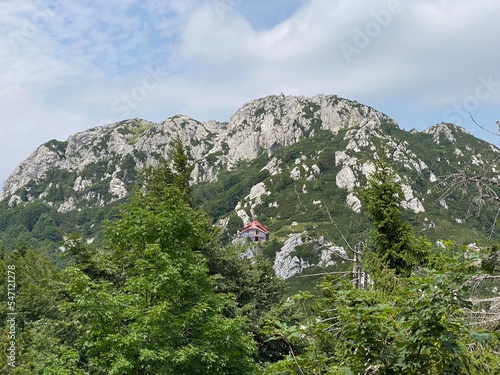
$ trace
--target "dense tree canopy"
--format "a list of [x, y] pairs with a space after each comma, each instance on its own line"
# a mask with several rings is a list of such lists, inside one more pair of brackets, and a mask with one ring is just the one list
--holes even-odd
[[160, 197], [139, 193], [126, 208], [121, 219], [108, 228], [110, 244], [105, 265], [111, 277], [92, 279], [76, 267], [69, 268], [64, 272], [68, 280], [69, 308], [81, 324], [78, 341], [95, 373], [124, 374], [204, 374], [208, 371], [215, 373], [246, 373], [252, 371], [253, 339], [245, 333], [245, 323], [243, 318], [238, 316], [234, 302], [228, 294], [216, 293], [203, 256], [198, 250], [212, 234], [212, 229], [207, 218], [190, 208], [182, 198], [182, 194], [176, 187], [166, 186]]
[[[194, 206], [189, 181], [192, 166], [185, 155], [181, 143], [177, 142], [171, 163], [164, 160], [145, 174], [143, 183], [128, 203], [120, 207], [118, 219], [107, 224], [105, 232], [106, 246], [93, 246], [75, 235], [67, 236], [63, 250], [68, 264], [58, 270], [43, 249], [32, 250], [29, 243], [22, 243], [8, 256], [0, 258], [0, 268], [15, 267], [18, 317], [16, 336], [17, 364], [10, 368], [5, 355], [0, 360], [1, 373], [26, 374], [144, 374], [406, 374], [413, 375], [498, 373], [500, 362], [498, 355], [498, 319], [487, 324], [471, 318], [484, 314], [484, 305], [477, 304], [478, 285], [498, 275], [498, 249], [494, 246], [485, 253], [467, 251], [448, 241], [445, 249], [435, 247], [424, 237], [417, 237], [403, 217], [401, 209], [402, 192], [400, 180], [386, 160], [379, 160], [363, 194], [363, 206], [373, 225], [372, 237], [360, 255], [365, 277], [370, 278], [366, 289], [357, 289], [346, 277], [334, 273], [324, 278], [314, 293], [304, 292], [283, 299], [283, 284], [276, 279], [268, 259], [258, 254], [253, 258], [242, 258], [243, 246], [221, 244], [221, 232], [204, 212]], [[31, 230], [42, 237], [56, 232], [43, 233], [42, 223], [51, 220], [39, 206], [34, 213], [38, 220], [23, 217]], [[0, 307], [1, 318], [6, 322], [8, 309], [6, 303]], [[5, 351], [11, 343], [4, 334], [1, 343]], [[6, 279], [1, 279], [0, 286], [6, 292]]]

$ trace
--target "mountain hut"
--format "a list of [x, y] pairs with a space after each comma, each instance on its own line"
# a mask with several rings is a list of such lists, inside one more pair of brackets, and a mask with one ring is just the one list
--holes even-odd
[[269, 232], [268, 228], [264, 226], [256, 220], [254, 220], [243, 228], [240, 233], [240, 236], [246, 240], [246, 242], [255, 242], [259, 243], [269, 241]]

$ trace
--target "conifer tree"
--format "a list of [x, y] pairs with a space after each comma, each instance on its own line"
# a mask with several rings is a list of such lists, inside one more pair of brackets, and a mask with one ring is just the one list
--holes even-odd
[[190, 185], [191, 179], [191, 174], [196, 164], [190, 162], [188, 157], [185, 152], [182, 142], [178, 137], [173, 142], [173, 148], [170, 155], [171, 159], [169, 163], [165, 158], [160, 158], [159, 166], [148, 168], [145, 174], [144, 186], [147, 193], [153, 195], [160, 195], [164, 187], [169, 186], [174, 186], [181, 191], [184, 201], [192, 206], [192, 190]]
[[395, 270], [397, 275], [410, 276], [412, 269], [416, 266], [425, 262], [430, 250], [430, 243], [424, 238], [416, 238], [410, 224], [403, 219], [401, 211], [401, 202], [404, 196], [399, 178], [386, 160], [382, 158], [377, 161], [375, 172], [368, 179], [368, 187], [362, 191], [362, 195], [368, 215], [373, 221], [374, 228], [373, 235], [373, 240], [379, 259], [390, 269]]

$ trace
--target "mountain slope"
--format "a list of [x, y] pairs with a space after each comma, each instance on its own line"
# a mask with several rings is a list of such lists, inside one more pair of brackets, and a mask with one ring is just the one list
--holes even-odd
[[[229, 238], [253, 218], [257, 218], [271, 229], [273, 241], [265, 251], [275, 259], [275, 271], [283, 277], [289, 277], [314, 264], [329, 265], [343, 263], [333, 255], [343, 253], [345, 246], [343, 237], [352, 243], [366, 240], [370, 226], [362, 211], [359, 189], [364, 186], [377, 158], [384, 152], [401, 177], [405, 196], [403, 204], [407, 218], [420, 231], [425, 231], [432, 239], [449, 238], [470, 241], [485, 239], [496, 214], [493, 207], [484, 207], [480, 213], [469, 210], [470, 199], [457, 192], [441, 198], [438, 178], [465, 168], [475, 171], [487, 170], [497, 178], [497, 148], [468, 134], [464, 129], [450, 124], [438, 124], [422, 132], [401, 130], [390, 117], [362, 104], [335, 96], [318, 95], [311, 98], [279, 95], [262, 98], [247, 103], [234, 114], [228, 123], [198, 121], [183, 115], [177, 115], [157, 124], [145, 120], [133, 119], [88, 130], [71, 136], [64, 142], [52, 140], [39, 147], [28, 159], [21, 163], [6, 181], [1, 196], [0, 235], [11, 247], [17, 231], [29, 240], [45, 241], [46, 226], [60, 228], [65, 232], [77, 231], [92, 241], [98, 233], [102, 219], [114, 217], [113, 207], [127, 197], [138, 178], [140, 169], [157, 161], [159, 157], [169, 157], [172, 140], [179, 138], [196, 167], [193, 174], [195, 200], [226, 228]], [[42, 219], [38, 235], [33, 234], [34, 226]], [[26, 226], [23, 218], [27, 216], [34, 222]]]
[[[41, 146], [6, 179], [0, 199], [12, 199], [17, 202], [38, 198], [43, 184], [52, 177], [49, 172], [55, 170], [74, 173], [73, 192], [100, 190], [100, 194], [84, 197], [77, 193], [75, 198], [82, 198], [99, 204], [123, 197], [127, 181], [120, 177], [127, 173], [134, 175], [133, 170], [152, 163], [160, 156], [167, 156], [171, 139], [179, 137], [186, 146], [190, 157], [199, 163], [193, 175], [194, 182], [213, 181], [219, 168], [232, 169], [241, 161], [253, 160], [265, 150], [271, 153], [278, 148], [291, 145], [303, 138], [314, 136], [314, 130], [328, 130], [335, 134], [341, 129], [359, 126], [378, 127], [382, 121], [392, 121], [386, 116], [368, 107], [334, 96], [319, 95], [311, 98], [276, 96], [256, 100], [246, 104], [233, 115], [229, 123], [220, 123], [212, 121], [202, 123], [183, 115], [173, 116], [158, 124], [138, 119], [128, 120], [106, 126], [91, 129], [71, 136], [65, 142], [51, 141]], [[63, 211], [74, 207], [69, 200], [74, 193], [70, 190], [66, 192]], [[99, 189], [104, 179], [109, 186], [109, 195]], [[24, 187], [27, 191], [26, 200], [15, 193]], [[49, 196], [45, 201], [60, 205]], [[37, 189], [31, 187], [35, 182]]]

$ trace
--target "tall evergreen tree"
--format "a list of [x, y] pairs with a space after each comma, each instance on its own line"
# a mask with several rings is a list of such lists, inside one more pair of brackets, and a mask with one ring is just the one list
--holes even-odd
[[151, 195], [161, 195], [164, 187], [169, 186], [175, 186], [181, 191], [184, 201], [192, 206], [191, 174], [196, 164], [190, 162], [188, 157], [185, 152], [182, 142], [178, 137], [173, 142], [173, 148], [170, 155], [170, 162], [163, 158], [161, 158], [158, 166], [148, 168], [145, 174], [144, 188], [147, 193]]
[[399, 177], [383, 157], [377, 161], [375, 171], [368, 180], [368, 187], [361, 192], [367, 212], [374, 224], [373, 240], [379, 259], [390, 269], [395, 270], [397, 275], [410, 276], [412, 269], [416, 266], [425, 262], [430, 250], [430, 243], [424, 238], [416, 238], [410, 224], [403, 219], [401, 203], [404, 197]]

